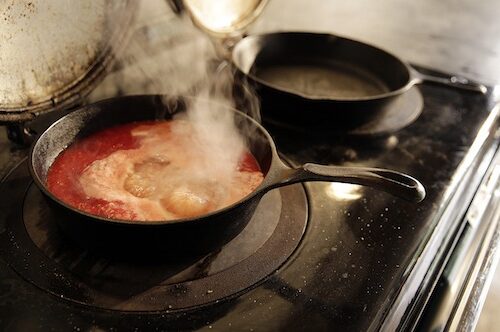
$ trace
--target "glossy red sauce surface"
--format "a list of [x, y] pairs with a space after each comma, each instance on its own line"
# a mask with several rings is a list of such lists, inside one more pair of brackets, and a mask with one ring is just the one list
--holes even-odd
[[[138, 139], [131, 134], [132, 130], [140, 126], [154, 124], [154, 121], [142, 121], [117, 126], [105, 129], [77, 141], [71, 145], [59, 155], [49, 169], [47, 177], [47, 186], [50, 192], [58, 198], [69, 205], [91, 214], [113, 219], [137, 220], [133, 212], [127, 210], [121, 201], [109, 201], [87, 197], [81, 187], [79, 178], [88, 166], [96, 160], [104, 159], [114, 152], [120, 150], [138, 149]], [[242, 157], [239, 163], [238, 170], [251, 172], [260, 171], [259, 165], [251, 153], [247, 151]]]

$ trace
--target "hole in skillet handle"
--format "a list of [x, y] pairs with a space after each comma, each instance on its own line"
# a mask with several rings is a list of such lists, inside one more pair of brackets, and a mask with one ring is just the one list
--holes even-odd
[[58, 110], [40, 114], [32, 113], [32, 120], [16, 122], [12, 123], [8, 123], [6, 127], [9, 140], [23, 147], [29, 147], [36, 139], [43, 132], [53, 123], [66, 115], [81, 107], [81, 105], [75, 105], [77, 106], [64, 110]]
[[34, 137], [37, 137], [38, 132], [29, 127], [23, 121], [18, 123], [11, 123], [6, 126], [7, 134], [8, 139], [12, 142], [23, 147], [27, 147], [34, 141]]

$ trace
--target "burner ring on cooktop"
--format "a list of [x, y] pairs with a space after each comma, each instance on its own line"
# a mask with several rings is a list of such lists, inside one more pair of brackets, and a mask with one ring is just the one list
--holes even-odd
[[[388, 135], [400, 130], [414, 122], [420, 115], [423, 110], [424, 102], [423, 97], [418, 87], [413, 87], [392, 103], [386, 106], [384, 110], [374, 118], [364, 123], [352, 128], [347, 126], [344, 130], [341, 122], [334, 127], [331, 127], [331, 123], [322, 123], [315, 126], [300, 124], [288, 123], [286, 117], [283, 119], [277, 119], [271, 114], [267, 114], [263, 109], [263, 117], [264, 123], [273, 126], [306, 134], [310, 134], [312, 129], [318, 129], [320, 132], [325, 131], [333, 135], [365, 136], [380, 135]], [[274, 109], [274, 113], [280, 112]]]
[[154, 312], [186, 309], [213, 303], [250, 289], [278, 269], [296, 249], [304, 233], [308, 215], [307, 199], [304, 188], [299, 184], [273, 191], [263, 198], [252, 219], [242, 233], [219, 251], [203, 257], [196, 257], [176, 264], [118, 261], [98, 256], [77, 247], [67, 241], [57, 228], [42, 194], [33, 184], [25, 160], [13, 170], [0, 184], [0, 192], [10, 193], [0, 203], [0, 255], [17, 273], [41, 289], [63, 299], [88, 306], [106, 309], [135, 312]]

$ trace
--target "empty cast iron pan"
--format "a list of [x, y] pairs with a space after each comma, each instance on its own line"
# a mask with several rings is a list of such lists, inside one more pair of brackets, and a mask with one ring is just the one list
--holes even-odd
[[328, 34], [297, 32], [280, 32], [245, 37], [235, 45], [232, 54], [232, 61], [238, 70], [241, 78], [247, 78], [255, 83], [262, 105], [263, 116], [303, 125], [318, 125], [326, 127], [345, 127], [349, 129], [374, 118], [415, 84], [430, 83], [481, 93], [486, 93], [486, 86], [456, 76], [440, 77], [424, 75], [397, 57], [379, 48], [353, 40]]
[[344, 182], [370, 186], [390, 193], [416, 203], [425, 197], [424, 187], [415, 179], [407, 175], [394, 171], [374, 168], [326, 166], [314, 164], [306, 164], [296, 168], [287, 167], [279, 158], [273, 140], [265, 129], [254, 120], [242, 113], [233, 109], [235, 122], [241, 133], [252, 133], [246, 136], [247, 146], [258, 162], [264, 174], [264, 179], [261, 185], [240, 201], [218, 211], [192, 218], [169, 221], [138, 222], [134, 221], [107, 219], [83, 212], [65, 203], [56, 197], [47, 189], [46, 182], [48, 170], [58, 155], [76, 140], [108, 127], [134, 121], [161, 119], [171, 119], [177, 112], [184, 112], [191, 99], [169, 97], [166, 104], [164, 96], [130, 96], [111, 99], [83, 107], [61, 118], [42, 133], [32, 146], [29, 162], [29, 168], [35, 183], [45, 195], [57, 216], [57, 221], [60, 227], [73, 241], [87, 248], [124, 256], [142, 254], [163, 253], [176, 257], [205, 253], [218, 248], [228, 242], [241, 232], [250, 219], [262, 196], [271, 189], [303, 181], [325, 181]]

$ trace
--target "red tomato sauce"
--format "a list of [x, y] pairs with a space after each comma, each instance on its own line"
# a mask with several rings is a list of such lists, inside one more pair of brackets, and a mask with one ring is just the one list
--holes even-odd
[[[137, 219], [133, 212], [127, 210], [121, 201], [109, 201], [87, 197], [84, 193], [78, 180], [86, 168], [94, 161], [106, 158], [115, 151], [135, 149], [139, 147], [138, 139], [132, 136], [131, 131], [140, 126], [154, 124], [154, 121], [140, 121], [112, 127], [99, 131], [72, 144], [57, 157], [49, 169], [47, 176], [47, 186], [50, 192], [62, 201], [82, 211], [107, 218], [131, 220]], [[260, 167], [252, 154], [247, 151], [241, 158], [238, 169], [244, 171], [260, 171]]]

